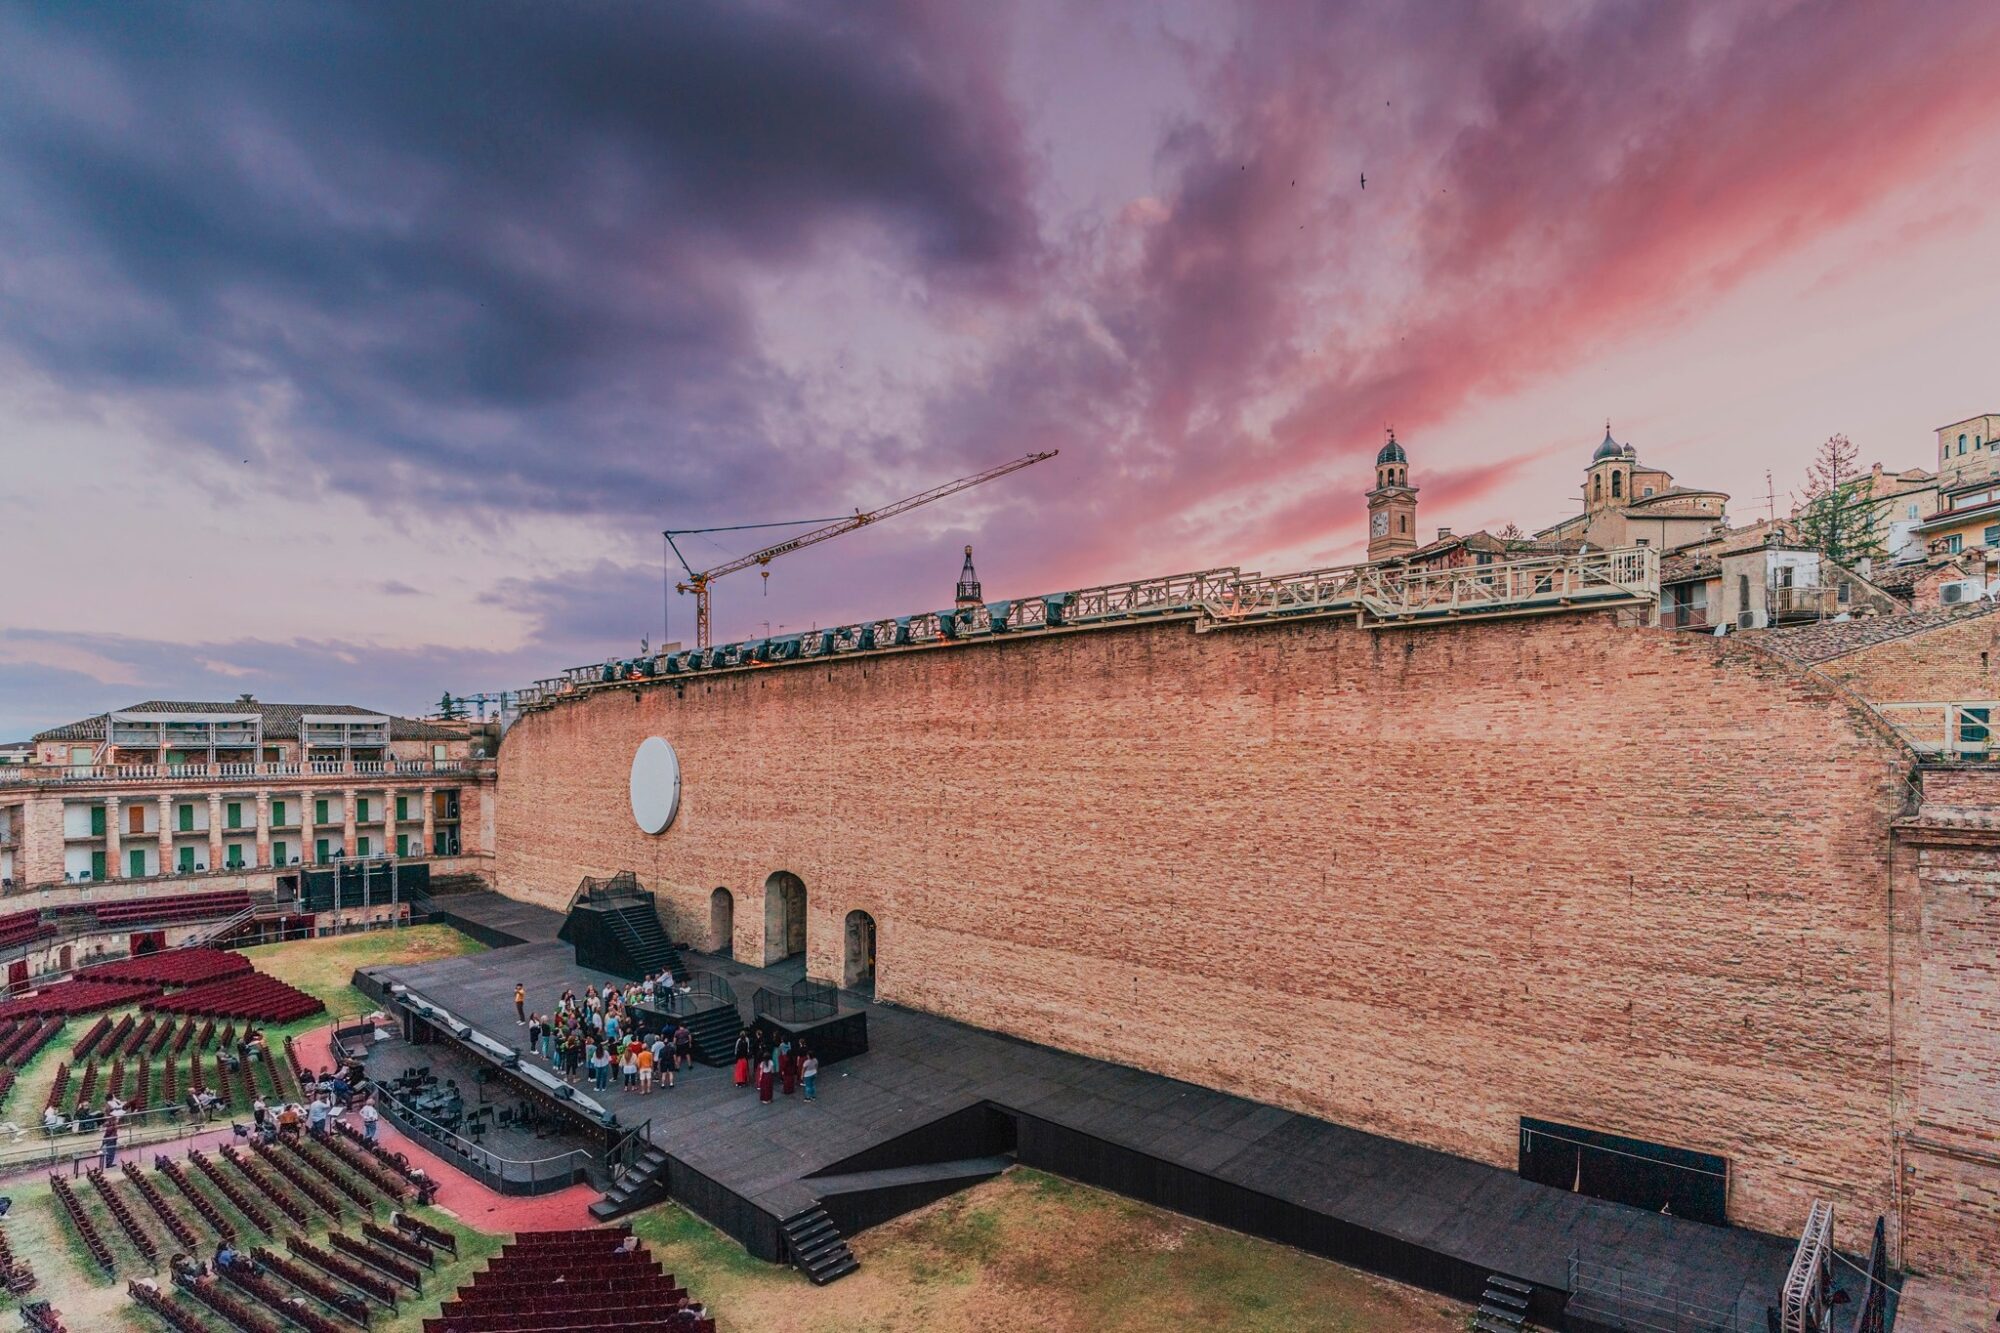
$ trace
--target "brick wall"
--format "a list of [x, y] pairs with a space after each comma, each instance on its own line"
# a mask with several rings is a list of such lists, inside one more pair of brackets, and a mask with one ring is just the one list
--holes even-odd
[[1927, 631], [1865, 648], [1821, 664], [1819, 670], [1846, 684], [1872, 703], [1993, 700], [2000, 686], [2000, 615], [1970, 612], [1964, 618]]
[[[1732, 1218], [1769, 1231], [1796, 1231], [1810, 1197], [1834, 1197], [1849, 1247], [1890, 1203], [1888, 1015], [1888, 822], [1903, 800], [1905, 759], [1821, 685], [1728, 640], [1620, 629], [1607, 618], [1578, 616], [1375, 633], [1312, 621], [1198, 635], [1185, 623], [1129, 627], [758, 671], [597, 694], [523, 719], [506, 738], [497, 802], [497, 878], [506, 893], [560, 906], [583, 876], [631, 868], [667, 902], [677, 939], [705, 940], [714, 888], [733, 894], [737, 956], [763, 956], [766, 878], [789, 870], [808, 886], [811, 972], [838, 977], [847, 912], [869, 911], [880, 927], [879, 994], [895, 1001], [1510, 1167], [1524, 1113], [1720, 1153], [1732, 1161]], [[636, 830], [625, 790], [633, 749], [653, 733], [672, 740], [684, 765], [683, 811], [661, 837]]]
[[1898, 831], [1896, 1033], [1902, 1173], [1901, 1213], [1904, 1263], [1913, 1270], [1960, 1281], [1991, 1282], [2000, 1269], [2000, 831], [1983, 813], [2000, 807], [2000, 769], [1988, 766], [1925, 771], [1921, 814]]

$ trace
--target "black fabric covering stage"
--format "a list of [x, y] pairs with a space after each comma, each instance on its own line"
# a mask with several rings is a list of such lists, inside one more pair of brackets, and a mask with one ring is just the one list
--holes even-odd
[[[669, 1154], [671, 1194], [768, 1260], [784, 1258], [777, 1223], [821, 1202], [820, 1175], [854, 1197], [848, 1216], [876, 1221], [890, 1190], [920, 1202], [950, 1179], [981, 1179], [979, 1159], [1000, 1156], [1467, 1300], [1476, 1300], [1488, 1273], [1504, 1274], [1535, 1285], [1537, 1319], [1557, 1325], [1572, 1256], [1629, 1271], [1703, 1308], [1735, 1310], [1746, 1327], [1760, 1327], [1790, 1260], [1792, 1240], [1652, 1213], [1534, 1183], [1509, 1171], [1307, 1117], [1161, 1076], [1031, 1044], [909, 1010], [878, 1006], [844, 993], [842, 1007], [866, 1014], [870, 1050], [822, 1072], [817, 1103], [779, 1096], [770, 1106], [734, 1086], [729, 1069], [685, 1070], [678, 1088], [644, 1097], [615, 1089], [601, 1097], [627, 1126], [653, 1120], [653, 1141]], [[503, 1041], [514, 1039], [513, 986], [526, 985], [531, 1009], [548, 1009], [563, 988], [611, 979], [578, 971], [569, 948], [553, 940], [560, 916], [526, 917], [509, 905], [492, 908], [513, 933], [538, 927], [541, 942], [424, 965], [370, 969], [446, 1004]], [[797, 976], [691, 954], [691, 965], [726, 975], [744, 998], [759, 984], [782, 988]], [[492, 926], [482, 907], [458, 900], [453, 913]], [[855, 1175], [922, 1166], [937, 1170], [860, 1181]]]

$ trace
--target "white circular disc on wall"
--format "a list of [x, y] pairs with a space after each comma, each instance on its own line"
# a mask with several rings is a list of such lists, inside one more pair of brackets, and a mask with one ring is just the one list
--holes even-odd
[[649, 737], [639, 746], [632, 763], [629, 788], [632, 814], [639, 827], [646, 833], [657, 834], [669, 827], [677, 812], [681, 787], [681, 774], [676, 751], [661, 737]]

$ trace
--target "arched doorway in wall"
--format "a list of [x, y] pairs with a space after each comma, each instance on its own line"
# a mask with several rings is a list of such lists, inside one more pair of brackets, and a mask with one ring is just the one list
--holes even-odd
[[877, 944], [876, 922], [868, 912], [856, 910], [848, 913], [845, 922], [845, 961], [843, 971], [843, 988], [872, 996], [875, 984]]
[[777, 871], [768, 877], [765, 886], [765, 929], [764, 964], [768, 966], [805, 953], [807, 948], [807, 893], [801, 877], [787, 871]]
[[718, 887], [711, 893], [708, 951], [722, 957], [733, 957], [733, 895], [726, 887]]

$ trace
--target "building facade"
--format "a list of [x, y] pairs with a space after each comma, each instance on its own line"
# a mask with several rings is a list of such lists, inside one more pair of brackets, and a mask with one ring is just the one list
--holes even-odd
[[422, 860], [477, 873], [490, 855], [490, 796], [495, 764], [477, 754], [467, 729], [394, 717], [350, 706], [262, 704], [248, 697], [229, 703], [150, 701], [52, 729], [34, 737], [37, 763], [0, 771], [0, 888], [19, 893], [132, 882], [230, 877], [268, 888], [286, 871], [358, 860]]
[[1641, 464], [1633, 445], [1616, 442], [1609, 427], [1587, 466], [1582, 486], [1582, 512], [1536, 533], [1538, 539], [1577, 539], [1601, 548], [1644, 546], [1666, 553], [1693, 544], [1726, 526], [1727, 493], [1676, 485], [1671, 473]]

